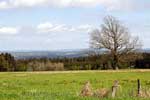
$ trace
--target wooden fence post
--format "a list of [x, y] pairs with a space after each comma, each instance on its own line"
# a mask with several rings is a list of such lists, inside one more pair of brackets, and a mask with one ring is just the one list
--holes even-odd
[[115, 80], [117, 81], [114, 81], [114, 85], [112, 87], [112, 97], [114, 98], [116, 95], [117, 89], [118, 91], [119, 81]]
[[138, 79], [137, 82], [137, 93], [139, 97], [141, 93], [141, 86], [140, 79]]

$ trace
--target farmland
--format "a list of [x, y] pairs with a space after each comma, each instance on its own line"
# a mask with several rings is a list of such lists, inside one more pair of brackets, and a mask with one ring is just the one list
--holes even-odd
[[[131, 92], [132, 93], [137, 91], [137, 79], [141, 79], [142, 88], [145, 89], [150, 89], [150, 70], [123, 70], [121, 71], [68, 71], [58, 72], [60, 71], [52, 72], [4, 72], [0, 73], [0, 100], [99, 100], [99, 98], [93, 97], [83, 97], [79, 96], [80, 90], [81, 92], [82, 87], [86, 81], [90, 81], [94, 91], [95, 90], [101, 88], [111, 88], [112, 85], [114, 80], [119, 80], [122, 90], [122, 92], [114, 99], [117, 100], [139, 100], [137, 99], [144, 100], [149, 100], [149, 98], [139, 98], [131, 96]], [[103, 98], [103, 100], [109, 100], [113, 99], [109, 97], [107, 98]]]

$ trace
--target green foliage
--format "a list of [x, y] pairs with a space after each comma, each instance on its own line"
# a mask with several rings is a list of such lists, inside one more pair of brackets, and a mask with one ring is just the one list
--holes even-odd
[[16, 62], [15, 61], [14, 57], [12, 56], [10, 56], [12, 55], [7, 53], [3, 54], [4, 53], [0, 54], [0, 71], [14, 71]]

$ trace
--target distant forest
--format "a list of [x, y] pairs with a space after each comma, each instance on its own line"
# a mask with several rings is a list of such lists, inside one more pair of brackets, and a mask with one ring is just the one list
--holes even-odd
[[[46, 71], [69, 70], [102, 70], [113, 69], [112, 66], [113, 61], [112, 63], [111, 55], [107, 54], [99, 54], [101, 55], [92, 54], [86, 57], [67, 58], [66, 57], [62, 58], [42, 58], [20, 59], [15, 59], [11, 54], [7, 53], [1, 53], [0, 56], [0, 69], [1, 73], [3, 71]], [[121, 60], [119, 64], [119, 69], [149, 69], [150, 67], [150, 53], [138, 53], [134, 54], [126, 54]], [[139, 57], [134, 57], [137, 56]], [[134, 59], [135, 58], [137, 59]]]

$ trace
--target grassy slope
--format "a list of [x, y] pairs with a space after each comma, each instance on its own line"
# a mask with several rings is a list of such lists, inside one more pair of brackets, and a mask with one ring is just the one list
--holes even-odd
[[[123, 92], [119, 98], [118, 96], [116, 100], [137, 100], [137, 98], [132, 98], [128, 96], [129, 92], [136, 91], [136, 82], [137, 78], [141, 79], [143, 88], [150, 88], [150, 72], [136, 71], [131, 72], [129, 71], [117, 72], [115, 73], [110, 71], [108, 72], [89, 71], [85, 72], [81, 72], [65, 72], [61, 73], [57, 72], [58, 73], [45, 72], [39, 73], [41, 72], [33, 73], [0, 73], [0, 100], [100, 100], [97, 98], [87, 98], [79, 97], [78, 95], [85, 81], [89, 80], [91, 83], [94, 90], [98, 88], [107, 87], [105, 88], [110, 88], [114, 80], [119, 80], [122, 87]], [[106, 98], [102, 100], [111, 100], [110, 98]], [[143, 99], [146, 100], [150, 100], [148, 99]], [[141, 99], [142, 98], [138, 99], [141, 100]]]

